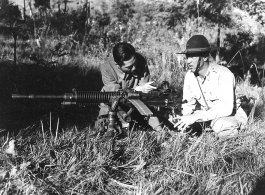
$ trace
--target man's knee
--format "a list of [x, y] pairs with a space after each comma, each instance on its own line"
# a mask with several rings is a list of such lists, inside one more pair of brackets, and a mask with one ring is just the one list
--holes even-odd
[[158, 131], [162, 130], [161, 122], [159, 121], [158, 117], [156, 117], [152, 116], [151, 118], [150, 116], [148, 123], [153, 129]]
[[235, 117], [223, 117], [216, 120], [212, 121], [211, 126], [213, 130], [218, 136], [219, 137], [232, 137], [238, 134], [239, 126], [238, 122]]

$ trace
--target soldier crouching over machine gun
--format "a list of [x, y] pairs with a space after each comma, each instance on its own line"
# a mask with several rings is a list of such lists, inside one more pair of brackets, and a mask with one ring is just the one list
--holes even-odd
[[12, 94], [12, 99], [51, 99], [58, 100], [62, 101], [62, 105], [68, 106], [71, 105], [88, 106], [94, 104], [104, 103], [109, 107], [108, 116], [104, 122], [104, 124], [98, 125], [99, 129], [97, 129], [98, 133], [103, 134], [106, 132], [114, 133], [114, 135], [118, 135], [124, 133], [124, 127], [127, 129], [132, 125], [139, 122], [139, 119], [144, 124], [155, 114], [165, 118], [169, 118], [169, 115], [174, 116], [179, 112], [177, 100], [177, 93], [169, 88], [169, 83], [166, 81], [164, 81], [159, 89], [148, 92], [150, 93], [135, 92], [132, 90], [121, 90], [114, 92], [85, 91], [78, 91], [73, 89], [72, 93], [66, 93], [62, 95], [36, 95], [32, 94], [28, 95]]

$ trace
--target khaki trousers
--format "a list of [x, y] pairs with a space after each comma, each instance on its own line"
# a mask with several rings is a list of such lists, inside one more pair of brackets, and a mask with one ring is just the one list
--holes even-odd
[[246, 114], [241, 107], [239, 107], [236, 114], [234, 116], [222, 117], [211, 121], [210, 127], [211, 127], [213, 131], [217, 134], [217, 136], [221, 138], [226, 137], [232, 137], [238, 134], [239, 130], [241, 130], [245, 128], [247, 123], [248, 118]]

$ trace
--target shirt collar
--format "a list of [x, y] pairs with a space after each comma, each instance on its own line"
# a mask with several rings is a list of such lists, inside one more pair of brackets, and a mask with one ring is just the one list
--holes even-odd
[[217, 72], [216, 65], [213, 61], [213, 63], [209, 63], [209, 66], [207, 71], [204, 77], [198, 76], [198, 78], [202, 83], [207, 79], [205, 78], [209, 77], [212, 72], [218, 73]]

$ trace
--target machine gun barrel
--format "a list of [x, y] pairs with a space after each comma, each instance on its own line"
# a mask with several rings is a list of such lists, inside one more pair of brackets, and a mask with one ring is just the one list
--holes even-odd
[[15, 99], [56, 99], [63, 100], [65, 97], [65, 95], [37, 95], [31, 94], [27, 95], [13, 94], [12, 93], [12, 98]]
[[128, 99], [139, 99], [141, 94], [137, 93], [128, 93], [124, 91], [110, 92], [89, 91], [79, 91], [73, 90], [73, 93], [66, 93], [62, 95], [36, 95], [32, 94], [28, 95], [12, 94], [12, 98], [15, 99], [52, 99], [63, 100], [62, 104], [64, 105], [68, 105], [77, 104], [83, 106], [90, 104], [107, 103], [111, 102], [112, 97], [120, 97]]

